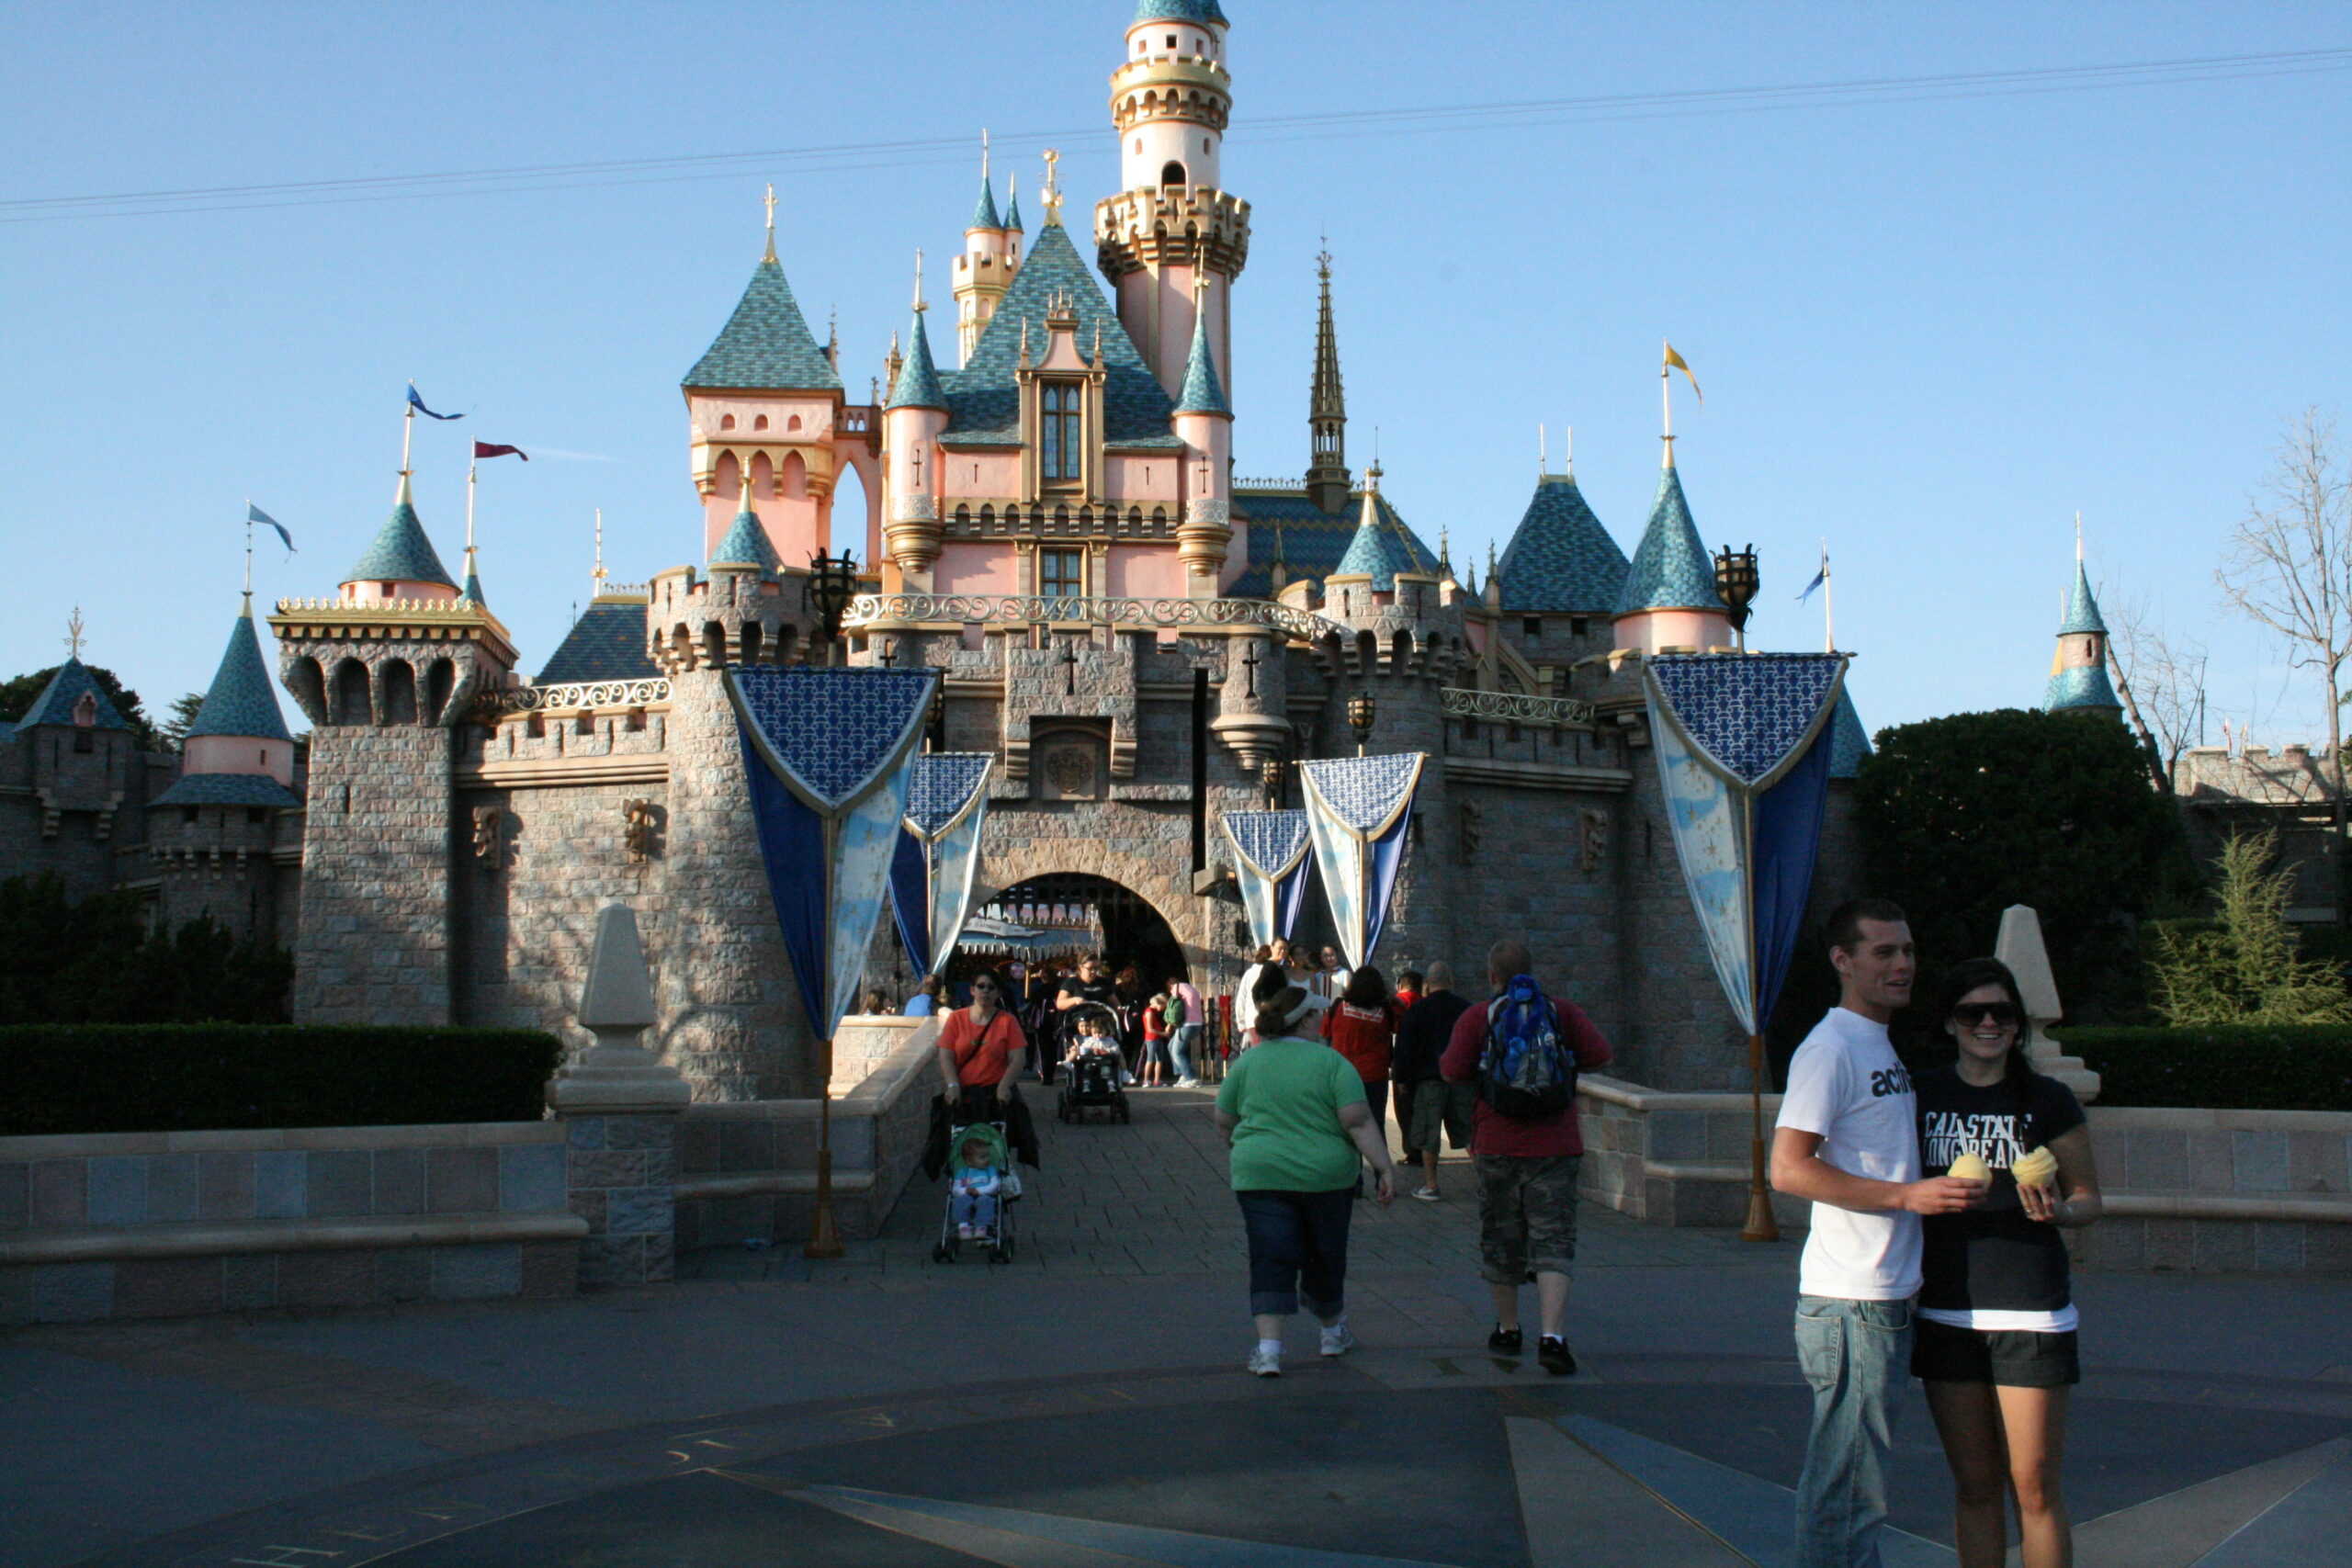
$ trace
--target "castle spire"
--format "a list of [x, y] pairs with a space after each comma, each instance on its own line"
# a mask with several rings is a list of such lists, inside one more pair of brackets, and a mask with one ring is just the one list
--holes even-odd
[[1315, 506], [1328, 515], [1337, 515], [1344, 510], [1351, 487], [1344, 452], [1345, 407], [1330, 298], [1330, 257], [1327, 248], [1317, 255], [1318, 307], [1316, 354], [1310, 404], [1311, 458], [1305, 483]]
[[967, 229], [993, 231], [1004, 228], [994, 200], [989, 168], [989, 132], [984, 129], [982, 134], [983, 148], [981, 189], [972, 219]]
[[1008, 185], [1008, 204], [1004, 216], [1003, 228], [1010, 232], [1020, 232], [1024, 230], [1018, 204], [1018, 177], [1017, 170], [1009, 175]]
[[775, 211], [776, 203], [773, 184], [769, 183], [766, 187], [763, 202], [766, 216], [765, 230], [765, 242], [763, 261], [770, 264], [778, 261], [775, 243]]
[[2056, 639], [2056, 646], [2043, 705], [2045, 710], [2121, 715], [2121, 705], [2107, 672], [2109, 636], [2086, 575], [2078, 513], [2076, 520], [2076, 573]]

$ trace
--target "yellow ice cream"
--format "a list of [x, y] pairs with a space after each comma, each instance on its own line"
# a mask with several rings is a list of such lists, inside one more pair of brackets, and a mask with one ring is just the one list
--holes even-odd
[[2057, 1172], [2058, 1161], [2046, 1147], [2037, 1147], [2014, 1162], [2011, 1172], [2019, 1184], [2037, 1187], [2048, 1185]]
[[1951, 1161], [1947, 1173], [1949, 1177], [1980, 1182], [1989, 1182], [1991, 1172], [1985, 1162], [1973, 1152], [1962, 1152]]

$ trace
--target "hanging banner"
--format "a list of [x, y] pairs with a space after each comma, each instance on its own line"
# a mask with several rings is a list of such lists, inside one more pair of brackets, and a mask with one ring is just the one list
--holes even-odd
[[1375, 951], [1409, 843], [1411, 807], [1427, 755], [1413, 752], [1368, 757], [1303, 761], [1299, 767], [1315, 858], [1350, 969], [1367, 964]]
[[1745, 1033], [1758, 1034], [1779, 994], [1802, 920], [1817, 852], [1833, 737], [1829, 722], [1838, 707], [1846, 660], [1841, 654], [1658, 655], [1644, 664], [1654, 750], [1678, 860], [1720, 985]]
[[967, 919], [979, 860], [979, 846], [993, 756], [987, 753], [929, 753], [913, 758], [905, 814], [891, 871], [890, 894], [896, 925], [919, 976], [940, 972], [955, 951]]
[[1236, 874], [1254, 945], [1264, 946], [1291, 935], [1303, 900], [1309, 870], [1311, 834], [1306, 812], [1298, 810], [1225, 812], [1221, 824], [1235, 858]]
[[910, 780], [908, 763], [921, 739], [939, 674], [932, 670], [752, 666], [726, 671], [726, 687], [739, 721], [754, 820], [782, 934], [810, 1026], [820, 1040], [828, 1041], [854, 1001], [901, 829]]

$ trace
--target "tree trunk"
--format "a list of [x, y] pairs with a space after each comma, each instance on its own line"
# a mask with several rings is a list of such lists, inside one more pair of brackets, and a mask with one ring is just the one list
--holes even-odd
[[2326, 782], [2332, 803], [2332, 861], [2336, 878], [2335, 901], [2338, 925], [2344, 924], [2352, 915], [2352, 900], [2347, 900], [2346, 855], [2346, 806], [2344, 772], [2341, 754], [2342, 728], [2337, 670], [2332, 661], [2327, 667], [2326, 682], [2330, 738], [2327, 767], [2319, 775]]

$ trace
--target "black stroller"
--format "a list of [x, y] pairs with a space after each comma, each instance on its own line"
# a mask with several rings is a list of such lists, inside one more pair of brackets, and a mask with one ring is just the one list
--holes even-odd
[[[994, 1196], [994, 1224], [965, 1226], [957, 1219], [958, 1195], [952, 1177], [940, 1235], [933, 1255], [935, 1262], [951, 1264], [958, 1260], [965, 1247], [979, 1247], [990, 1265], [1012, 1262], [1015, 1253], [1014, 1217], [1023, 1189], [1009, 1141], [1006, 1120], [975, 1120], [950, 1128], [948, 1172], [959, 1169], [965, 1143], [978, 1137], [990, 1146], [999, 1180]], [[973, 1103], [988, 1106], [1002, 1116], [1001, 1107], [992, 1097]]]
[[[1091, 1003], [1070, 1009], [1065, 1020], [1066, 1033], [1057, 1110], [1058, 1119], [1066, 1124], [1084, 1120], [1089, 1110], [1103, 1109], [1111, 1121], [1126, 1124], [1132, 1118], [1122, 1083], [1126, 1066], [1119, 1043], [1119, 1021], [1114, 1010], [1100, 1003]], [[1101, 1022], [1103, 1032], [1090, 1037], [1079, 1026], [1088, 1018]]]

